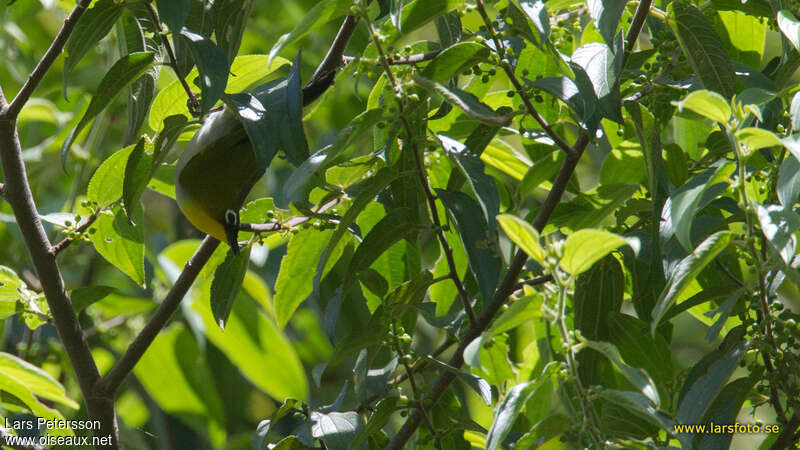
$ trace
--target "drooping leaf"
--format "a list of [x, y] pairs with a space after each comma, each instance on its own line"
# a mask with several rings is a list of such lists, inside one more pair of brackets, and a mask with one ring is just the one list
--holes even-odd
[[466, 177], [475, 193], [483, 212], [490, 230], [496, 229], [496, 217], [499, 213], [500, 203], [499, 196], [495, 179], [491, 176], [485, 173], [485, 166], [478, 156], [469, 151], [466, 145], [448, 137], [440, 134], [438, 138], [441, 144], [447, 153], [461, 170]]
[[124, 172], [122, 195], [123, 201], [123, 206], [129, 221], [132, 221], [132, 211], [138, 207], [139, 198], [144, 191], [149, 181], [152, 172], [153, 160], [153, 155], [145, 153], [145, 141], [142, 137], [130, 153], [127, 159]]
[[318, 3], [310, 10], [306, 14], [301, 22], [289, 33], [282, 35], [269, 51], [269, 59], [270, 63], [284, 48], [333, 19], [348, 14], [353, 1], [347, 0], [325, 0]]
[[728, 246], [733, 234], [729, 231], [720, 231], [710, 236], [694, 249], [693, 253], [684, 258], [673, 271], [652, 312], [653, 321], [651, 325], [651, 333], [655, 330], [665, 313], [674, 303], [678, 297], [707, 265], [722, 251]]
[[243, 250], [238, 255], [234, 255], [232, 250], [228, 252], [224, 261], [216, 268], [210, 291], [210, 298], [211, 310], [218, 326], [223, 330], [233, 307], [235, 299], [241, 288], [247, 269], [250, 253], [250, 246]]
[[462, 192], [453, 192], [437, 189], [437, 194], [447, 208], [454, 217], [458, 231], [467, 254], [470, 266], [477, 280], [484, 303], [488, 304], [491, 300], [498, 282], [502, 262], [496, 250], [496, 235], [489, 228], [484, 220], [478, 202]]
[[797, 247], [797, 239], [794, 232], [800, 228], [800, 215], [790, 209], [777, 205], [756, 205], [756, 210], [761, 229], [764, 235], [786, 264], [791, 264]]
[[72, 71], [85, 54], [107, 35], [125, 8], [125, 4], [110, 0], [100, 0], [95, 3], [83, 14], [70, 35], [65, 47], [67, 55], [64, 62], [64, 78], [67, 79]]
[[167, 24], [170, 30], [176, 33], [180, 31], [184, 25], [190, 9], [190, 0], [156, 0], [156, 4], [158, 12], [159, 19]]
[[132, 145], [115, 152], [110, 156], [99, 166], [90, 180], [87, 189], [87, 196], [88, 200], [97, 202], [99, 206], [106, 206], [118, 200], [123, 195], [123, 185], [119, 182], [124, 176], [128, 158], [136, 146]]
[[647, 373], [646, 371], [632, 367], [625, 363], [616, 346], [608, 342], [602, 342], [587, 340], [582, 341], [587, 347], [596, 351], [604, 355], [623, 375], [623, 376], [657, 407], [660, 405], [660, 398], [655, 383]]
[[180, 30], [180, 34], [192, 55], [198, 70], [199, 75], [196, 79], [201, 89], [200, 110], [200, 116], [205, 115], [212, 108], [225, 92], [230, 68], [227, 57], [214, 42], [184, 27]]
[[[348, 450], [350, 444], [365, 426], [359, 414], [352, 411], [347, 412], [332, 412], [325, 414], [318, 412], [311, 412], [312, 430], [312, 436], [317, 439], [321, 439], [325, 443], [325, 447], [332, 450]], [[358, 448], [360, 450], [369, 448], [366, 443], [362, 443]]]
[[777, 184], [777, 194], [780, 201], [785, 207], [792, 207], [800, 195], [800, 164], [794, 155], [788, 155], [785, 160], [781, 163]]
[[214, 2], [214, 10], [215, 20], [214, 27], [217, 46], [227, 55], [229, 63], [233, 61], [238, 52], [242, 39], [247, 21], [254, 3], [252, 0], [219, 0]]
[[445, 49], [424, 68], [421, 75], [434, 82], [445, 83], [450, 79], [476, 64], [486, 60], [489, 55], [489, 51], [485, 46], [472, 42], [460, 42]]
[[704, 88], [720, 93], [727, 98], [731, 98], [735, 91], [735, 81], [730, 61], [724, 45], [715, 31], [713, 26], [698, 8], [681, 2], [670, 3], [668, 8], [675, 21], [668, 21], [679, 42], [684, 54], [702, 83]]
[[587, 2], [590, 15], [596, 24], [597, 28], [607, 44], [612, 45], [616, 30], [628, 0], [589, 0]]
[[464, 111], [465, 114], [487, 125], [504, 126], [508, 125], [511, 121], [511, 116], [498, 113], [482, 102], [472, 93], [415, 75], [413, 80], [422, 87], [432, 93], [438, 94], [445, 100]]
[[726, 126], [731, 118], [732, 113], [729, 103], [723, 96], [716, 92], [707, 90], [698, 90], [692, 92], [681, 101], [672, 103], [679, 111], [688, 110], [697, 114], [715, 121]]
[[464, 372], [448, 364], [435, 359], [428, 356], [427, 360], [439, 368], [452, 373], [456, 375], [457, 378], [476, 392], [487, 406], [491, 406], [492, 400], [492, 393], [490, 385], [483, 379], [473, 374]]
[[62, 166], [65, 166], [66, 160], [70, 146], [86, 125], [106, 107], [118, 93], [126, 88], [148, 70], [154, 62], [155, 55], [151, 52], [135, 52], [127, 55], [116, 61], [104, 76], [94, 95], [86, 112], [64, 142], [61, 148], [61, 156]]

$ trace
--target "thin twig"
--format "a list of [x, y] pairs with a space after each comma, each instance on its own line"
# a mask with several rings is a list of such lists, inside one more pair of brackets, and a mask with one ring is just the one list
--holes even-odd
[[[398, 108], [398, 116], [405, 130], [410, 147], [413, 154], [416, 167], [416, 173], [424, 193], [435, 229], [437, 237], [444, 251], [452, 279], [457, 289], [465, 311], [472, 326], [476, 325], [476, 318], [471, 305], [469, 296], [463, 284], [459, 278], [452, 249], [447, 240], [438, 212], [434, 196], [429, 186], [422, 157], [413, 137], [413, 131], [405, 113], [405, 106], [402, 100], [397, 102]], [[385, 53], [372, 23], [368, 21], [367, 25], [371, 35], [373, 44], [378, 52], [381, 63], [393, 89], [397, 91], [399, 85], [393, 74]]]
[[[443, 52], [440, 50], [435, 50], [422, 53], [405, 56], [397, 58], [392, 58], [387, 56], [387, 63], [390, 65], [413, 65], [434, 59], [437, 56]], [[355, 61], [364, 62], [372, 64], [381, 64], [380, 60], [360, 58], [358, 58], [351, 56], [343, 56], [342, 59], [345, 65]]]
[[401, 363], [405, 369], [415, 402], [417, 406], [417, 411], [419, 411], [434, 440], [435, 447], [439, 450], [443, 448], [435, 428], [424, 406], [422, 397], [417, 387], [412, 370], [408, 363], [406, 361], [402, 350], [397, 340], [397, 334], [394, 320], [392, 324], [394, 346], [397, 354], [400, 358], [402, 362]]
[[[66, 237], [51, 247], [50, 251], [53, 255], [57, 255], [66, 248], [74, 242], [78, 238], [71, 236]], [[89, 216], [87, 220], [76, 229], [75, 232], [79, 236], [86, 232], [89, 228], [96, 220], [101, 212], [102, 211], [98, 211]]]
[[81, 0], [73, 9], [65, 19], [62, 27], [43, 56], [11, 103], [4, 109], [0, 105], [0, 115], [13, 119], [17, 117], [23, 107], [27, 102], [38, 85], [42, 80], [55, 60], [60, 54], [75, 26], [81, 16], [91, 2], [90, 0]]
[[622, 63], [623, 67], [632, 52], [647, 17], [649, 11], [652, 4], [652, 0], [641, 0], [638, 5], [630, 26], [626, 35], [625, 45]]
[[5, 195], [5, 185], [2, 183], [0, 183], [0, 197], [6, 196]]
[[148, 322], [130, 345], [124, 354], [98, 385], [98, 391], [107, 395], [113, 394], [132, 370], [177, 309], [196, 278], [219, 244], [218, 240], [207, 235], [193, 255], [186, 264], [183, 270], [164, 299]]
[[769, 450], [780, 450], [792, 448], [793, 444], [797, 443], [800, 438], [800, 432], [794, 434], [800, 425], [800, 413], [794, 413], [787, 423], [785, 423], [781, 432]]
[[483, 20], [487, 29], [491, 36], [500, 59], [500, 65], [506, 74], [522, 101], [528, 112], [540, 125], [547, 134], [556, 144], [561, 149], [569, 155], [574, 149], [558, 134], [541, 114], [537, 110], [524, 91], [524, 89], [511, 66], [510, 62], [505, 59], [505, 48], [494, 30], [491, 19], [489, 17], [482, 0], [476, 0], [477, 9]]
[[[190, 106], [190, 111], [193, 115], [200, 110], [200, 104], [184, 77], [180, 72], [175, 55], [169, 41], [164, 34], [163, 28], [151, 2], [145, 2], [145, 5], [156, 29], [159, 37], [167, 53], [169, 59], [168, 64], [172, 69], [179, 81], [188, 97]], [[174, 37], [177, 30], [172, 30]]]
[[552, 281], [553, 279], [552, 275], [549, 274], [528, 280], [525, 280], [518, 283], [514, 287], [514, 291], [521, 289], [526, 285], [531, 286], [536, 286]]

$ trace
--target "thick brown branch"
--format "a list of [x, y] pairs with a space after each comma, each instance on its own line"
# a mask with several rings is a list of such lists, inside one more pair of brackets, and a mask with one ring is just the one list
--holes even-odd
[[[43, 290], [57, 330], [72, 365], [86, 404], [89, 417], [100, 421], [101, 426], [97, 436], [112, 436], [113, 442], [110, 447], [118, 448], [118, 433], [113, 401], [110, 397], [98, 397], [95, 393], [95, 387], [100, 378], [98, 370], [70, 300], [59, 268], [39, 216], [28, 181], [14, 115], [10, 114], [2, 90], [0, 91], [0, 161], [5, 179], [5, 197], [13, 211]], [[44, 65], [49, 68], [49, 62]]]
[[38, 85], [42, 80], [51, 66], [63, 49], [78, 20], [90, 3], [90, 0], [81, 0], [73, 9], [64, 21], [63, 26], [56, 36], [48, 49], [13, 100], [4, 112], [0, 106], [0, 115], [4, 116], [10, 119], [15, 119]]
[[795, 413], [786, 424], [784, 424], [783, 428], [777, 439], [770, 448], [770, 450], [780, 450], [793, 448], [793, 444], [797, 443], [800, 438], [800, 433], [796, 434], [795, 433], [800, 427], [800, 413]]
[[99, 384], [98, 391], [105, 395], [112, 395], [132, 370], [156, 337], [172, 316], [179, 306], [181, 301], [219, 244], [219, 241], [207, 235], [186, 265], [170, 290], [149, 321], [130, 345], [124, 354]]
[[641, 0], [639, 4], [632, 20], [631, 25], [626, 35], [625, 46], [623, 56], [623, 66], [632, 52], [636, 42], [637, 41], [652, 4], [652, 0]]

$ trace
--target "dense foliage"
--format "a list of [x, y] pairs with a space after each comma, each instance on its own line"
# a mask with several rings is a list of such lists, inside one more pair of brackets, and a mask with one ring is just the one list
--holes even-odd
[[[2, 166], [0, 221], [0, 382], [2, 418], [97, 419], [114, 447], [139, 448], [603, 448], [793, 448], [800, 439], [800, 276], [797, 239], [800, 193], [800, 26], [795, 3], [782, 0], [641, 1], [601, 0], [341, 0], [262, 2], [243, 0], [0, 1], [0, 159]], [[242, 253], [196, 231], [175, 206], [175, 160], [205, 120], [222, 108], [234, 110], [250, 139], [258, 171], [264, 173], [240, 214]], [[680, 425], [769, 424], [755, 433], [681, 432]], [[37, 430], [41, 434], [89, 435], [75, 426]], [[13, 426], [0, 433], [2, 441], [38, 432]]]

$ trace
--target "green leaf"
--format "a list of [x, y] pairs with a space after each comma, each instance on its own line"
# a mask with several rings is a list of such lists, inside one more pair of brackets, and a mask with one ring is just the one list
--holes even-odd
[[[680, 424], [693, 424], [700, 423], [703, 416], [716, 397], [722, 390], [727, 380], [737, 368], [739, 362], [744, 355], [747, 345], [746, 341], [741, 341], [726, 350], [716, 349], [706, 356], [692, 368], [686, 384], [682, 389], [682, 393], [676, 414], [676, 422]], [[676, 435], [683, 442], [693, 439], [693, 435], [682, 435]]]
[[[342, 413], [340, 412], [332, 412], [325, 414], [316, 411], [311, 413], [310, 417], [312, 422], [311, 433], [314, 438], [322, 440], [325, 444], [326, 448], [332, 450], [347, 450], [350, 444], [365, 426], [359, 414], [352, 411]], [[369, 448], [365, 443], [356, 448], [363, 449]]]
[[[26, 385], [25, 381], [19, 379], [16, 377], [22, 374], [24, 378], [25, 373], [8, 374], [5, 370], [0, 370], [0, 391], [8, 393], [15, 397], [36, 416], [48, 420], [64, 420], [64, 417], [55, 409], [47, 406], [38, 400], [30, 388]], [[74, 436], [73, 431], [69, 428], [55, 428], [47, 431], [54, 436]], [[30, 381], [29, 377], [26, 381]]]
[[797, 201], [800, 194], [800, 163], [794, 155], [789, 154], [781, 164], [777, 184], [777, 194], [780, 201], [785, 207], [791, 207]]
[[502, 261], [496, 250], [496, 234], [491, 231], [484, 220], [479, 203], [459, 190], [454, 192], [437, 189], [437, 194], [453, 217], [463, 245], [467, 254], [470, 267], [475, 275], [485, 305], [488, 305], [492, 298], [499, 279]]
[[621, 17], [628, 0], [589, 0], [587, 3], [590, 15], [595, 22], [598, 30], [607, 44], [612, 45]]
[[652, 337], [648, 332], [649, 324], [642, 320], [626, 314], [617, 312], [607, 316], [608, 341], [615, 345], [626, 362], [632, 366], [644, 369], [657, 382], [657, 386], [664, 386], [672, 382], [673, 369], [671, 352], [668, 343], [660, 333]]
[[503, 311], [492, 323], [490, 327], [486, 332], [487, 337], [492, 337], [513, 329], [525, 323], [529, 323], [534, 319], [542, 316], [542, 307], [543, 299], [541, 295], [527, 295], [514, 301], [510, 305], [507, 310]]
[[301, 61], [301, 55], [299, 51], [293, 63], [287, 79], [286, 96], [286, 113], [280, 123], [280, 132], [282, 148], [286, 154], [289, 161], [297, 167], [301, 165], [309, 156], [309, 149], [302, 123], [303, 115], [302, 111], [303, 107], [302, 91], [302, 87], [300, 75]]
[[451, 12], [440, 16], [435, 19], [435, 23], [440, 44], [442, 48], [447, 48], [460, 42], [462, 35], [462, 25], [460, 17], [457, 13]]
[[[759, 378], [751, 376], [739, 378], [727, 384], [717, 396], [709, 408], [706, 414], [708, 421], [702, 421], [705, 423], [724, 424], [734, 424], [745, 401], [749, 396]], [[698, 442], [698, 448], [713, 450], [720, 450], [729, 449], [734, 433], [702, 434], [695, 435], [695, 442]]]
[[113, 213], [101, 213], [93, 226], [97, 231], [89, 236], [95, 248], [101, 256], [128, 276], [139, 286], [145, 287], [144, 256], [145, 252], [144, 241], [144, 234], [141, 226], [134, 226], [129, 223], [120, 206], [113, 208]]
[[485, 124], [495, 126], [506, 126], [510, 124], [511, 120], [511, 116], [497, 113], [488, 106], [480, 101], [476, 96], [469, 92], [415, 75], [413, 78], [416, 83], [426, 90], [439, 95], [448, 102], [464, 111], [465, 114]]
[[800, 215], [790, 209], [777, 205], [767, 205], [769, 206], [756, 205], [757, 214], [761, 229], [764, 235], [786, 264], [791, 264], [797, 247], [797, 239], [794, 233], [800, 228]]
[[148, 394], [165, 413], [173, 414], [183, 422], [202, 433], [207, 433], [213, 443], [224, 445], [224, 416], [218, 390], [207, 361], [190, 332], [179, 322], [159, 333], [135, 367], [134, 372]]
[[543, 77], [533, 81], [525, 80], [527, 84], [537, 89], [541, 89], [559, 99], [575, 111], [578, 117], [583, 121], [588, 121], [595, 112], [595, 102], [591, 101], [583, 96], [574, 81], [567, 77]]
[[684, 248], [688, 250], [692, 249], [691, 236], [691, 228], [696, 212], [711, 200], [709, 193], [716, 194], [727, 186], [731, 175], [735, 169], [735, 164], [731, 162], [726, 162], [703, 172], [693, 178], [674, 192], [665, 206], [665, 213], [668, 207], [671, 226], [678, 240]]
[[[291, 62], [283, 58], [276, 58], [271, 65], [267, 65], [267, 55], [243, 55], [235, 58], [230, 68], [231, 75], [228, 80], [226, 91], [233, 93], [237, 93], [253, 87], [282, 66]], [[180, 82], [176, 80], [160, 90], [153, 102], [148, 119], [149, 126], [154, 130], [159, 130], [166, 118], [173, 115], [181, 115], [191, 118], [187, 105], [188, 98]], [[186, 77], [189, 81], [199, 76], [196, 67]]]
[[398, 401], [398, 397], [394, 396], [382, 398], [376, 405], [374, 411], [368, 420], [366, 425], [356, 436], [351, 444], [349, 445], [348, 450], [355, 450], [364, 440], [377, 433], [379, 433], [389, 420], [394, 412]]
[[[127, 145], [133, 143], [136, 139], [143, 123], [147, 116], [154, 97], [156, 85], [161, 66], [155, 64], [129, 87], [127, 91], [127, 125], [123, 142]], [[116, 30], [121, 54], [128, 54], [157, 48], [155, 41], [149, 36], [145, 37], [145, 29], [150, 30], [148, 26], [134, 12], [124, 15], [121, 21], [117, 23]]]
[[398, 173], [387, 168], [383, 168], [373, 177], [364, 181], [362, 189], [339, 222], [335, 230], [327, 244], [316, 266], [316, 272], [314, 276], [314, 290], [318, 292], [324, 269], [334, 250], [347, 232], [348, 228], [355, 222], [359, 215], [369, 204], [373, 202], [376, 196], [394, 181], [398, 178]]
[[56, 402], [60, 404], [76, 410], [79, 408], [79, 404], [74, 401], [67, 396], [65, 389], [60, 383], [49, 374], [43, 370], [9, 353], [0, 352], [0, 372], [19, 381], [35, 395], [40, 398]]
[[269, 53], [269, 58], [270, 64], [275, 57], [286, 47], [290, 45], [310, 32], [315, 30], [326, 23], [338, 17], [348, 14], [352, 5], [352, 0], [324, 0], [319, 2], [310, 10], [306, 14], [301, 22], [289, 33], [282, 35], [273, 46]]
[[216, 269], [210, 290], [210, 300], [211, 310], [218, 326], [223, 330], [233, 307], [234, 302], [241, 288], [248, 265], [250, 253], [250, 246], [236, 256], [232, 251], [228, 251], [225, 260]]
[[600, 43], [590, 43], [583, 46], [574, 51], [570, 59], [570, 67], [575, 71], [576, 83], [584, 98], [584, 103], [594, 101], [586, 85], [587, 80], [583, 76], [588, 77], [593, 93], [597, 96], [598, 106], [597, 111], [601, 113], [603, 117], [622, 123], [619, 78], [622, 68], [621, 34], [615, 44], [618, 48], [613, 49], [608, 45]]
[[528, 22], [537, 31], [539, 40], [536, 44], [543, 48], [543, 44], [548, 41], [550, 33], [550, 18], [548, 14], [547, 8], [544, 2], [540, 0], [533, 1], [529, 0], [514, 0], [513, 4], [517, 6], [525, 15]]
[[201, 89], [200, 114], [205, 115], [224, 94], [228, 80], [229, 66], [227, 56], [210, 40], [183, 27], [180, 32], [192, 55], [197, 67], [199, 75], [197, 80]]
[[497, 215], [497, 220], [506, 235], [530, 257], [539, 263], [544, 264], [547, 254], [545, 250], [541, 246], [539, 242], [539, 233], [529, 224], [523, 220], [515, 216], [508, 214]]
[[241, 43], [247, 21], [250, 16], [252, 7], [256, 3], [252, 0], [219, 0], [214, 3], [214, 15], [215, 21], [214, 25], [216, 41], [218, 46], [227, 56], [229, 63], [233, 61], [237, 54]]
[[350, 279], [354, 275], [367, 268], [382, 254], [395, 244], [415, 231], [409, 208], [401, 207], [389, 211], [385, 217], [375, 224], [359, 245], [351, 258], [346, 279]]
[[437, 135], [438, 139], [450, 158], [466, 177], [475, 193], [488, 224], [489, 230], [495, 230], [497, 226], [496, 217], [499, 213], [500, 203], [499, 196], [495, 179], [486, 173], [484, 164], [477, 155], [471, 152], [465, 144], [443, 135]]
[[175, 32], [179, 32], [184, 25], [190, 9], [190, 0], [156, 0], [156, 4], [160, 20], [166, 23], [171, 31]]
[[[637, 423], [637, 419], [644, 421], [646, 426], [668, 430], [672, 433], [674, 423], [670, 418], [656, 409], [647, 397], [638, 392], [624, 391], [609, 389], [603, 389], [598, 395], [600, 400], [605, 400], [620, 408], [624, 411], [624, 417], [618, 418], [613, 416], [613, 419], [622, 419], [621, 431], [624, 433], [633, 433], [636, 428], [641, 428], [643, 424]], [[603, 407], [603, 414], [610, 416], [607, 409]], [[603, 417], [600, 421], [604, 421], [608, 417]]]
[[698, 90], [691, 93], [682, 100], [672, 103], [680, 111], [687, 110], [717, 122], [726, 127], [730, 120], [732, 112], [728, 101], [721, 95], [716, 92], [705, 90]]
[[558, 363], [551, 362], [543, 369], [543, 373], [534, 381], [530, 381], [516, 385], [510, 388], [503, 399], [495, 409], [492, 424], [488, 432], [486, 442], [486, 450], [493, 450], [499, 448], [510, 431], [517, 417], [525, 404], [537, 388], [549, 379], [557, 370]]
[[798, 21], [790, 10], [782, 9], [777, 14], [777, 23], [780, 30], [787, 39], [794, 47], [795, 49], [800, 51], [800, 21]]
[[65, 47], [67, 55], [64, 61], [63, 73], [65, 81], [83, 56], [100, 41], [103, 37], [107, 35], [125, 8], [125, 4], [112, 0], [98, 0], [81, 17], [70, 35]]
[[627, 241], [619, 235], [601, 230], [589, 229], [582, 229], [570, 235], [564, 244], [563, 251], [563, 255], [559, 264], [562, 269], [575, 276], [591, 268], [594, 263], [621, 246], [626, 245]]
[[69, 292], [69, 294], [73, 308], [76, 313], [101, 300], [116, 291], [114, 287], [97, 285], [99, 286], [86, 286], [74, 289]]
[[488, 382], [476, 375], [462, 371], [450, 365], [429, 356], [425, 358], [439, 368], [452, 373], [460, 380], [478, 394], [487, 406], [491, 406], [492, 402], [492, 394], [491, 387]]
[[[575, 285], [575, 291], [573, 299], [574, 319], [574, 326], [585, 338], [598, 341], [607, 341], [610, 335], [608, 320], [609, 315], [620, 311], [622, 304], [625, 280], [621, 265], [613, 255], [607, 255], [596, 263], [587, 271], [578, 276]], [[579, 375], [586, 385], [602, 384], [602, 366], [604, 362], [596, 352], [589, 350], [577, 354]]]
[[700, 10], [693, 6], [679, 2], [669, 4], [668, 10], [674, 19], [668, 22], [679, 42], [684, 54], [701, 81], [704, 88], [720, 93], [726, 98], [730, 99], [735, 92], [735, 78], [728, 55], [725, 50], [725, 46], [716, 33], [713, 26]]
[[653, 321], [651, 325], [651, 332], [653, 335], [662, 318], [679, 296], [709, 263], [722, 251], [728, 246], [733, 234], [729, 231], [720, 231], [710, 236], [694, 249], [693, 253], [684, 258], [673, 271], [652, 312]]
[[742, 149], [745, 156], [746, 156], [756, 150], [777, 146], [781, 147], [783, 146], [782, 142], [775, 134], [768, 130], [761, 128], [747, 127], [737, 131], [735, 135], [740, 144], [745, 148]]
[[149, 182], [150, 176], [152, 172], [153, 162], [153, 155], [145, 153], [145, 139], [141, 138], [130, 153], [127, 159], [124, 172], [122, 195], [124, 209], [129, 221], [132, 221], [132, 215], [134, 210], [139, 207], [139, 199]]
[[616, 346], [608, 342], [603, 342], [588, 340], [582, 342], [587, 347], [599, 352], [605, 356], [623, 375], [629, 382], [651, 401], [654, 406], [658, 407], [660, 403], [658, 392], [655, 384], [648, 374], [643, 370], [632, 367], [625, 363]]
[[151, 52], [135, 52], [127, 55], [116, 61], [104, 76], [94, 95], [86, 112], [61, 146], [61, 156], [62, 166], [65, 166], [67, 156], [70, 146], [86, 125], [109, 104], [118, 93], [126, 88], [148, 70], [154, 62], [155, 54]]
[[[293, 235], [288, 245], [286, 254], [282, 259], [275, 286], [274, 304], [275, 316], [278, 325], [281, 329], [286, 326], [297, 308], [313, 291], [313, 284], [307, 281], [312, 280], [316, 272], [317, 265], [332, 234], [332, 230], [318, 231], [309, 228]], [[306, 280], [307, 282], [300, 283], [296, 280]]]
[[476, 64], [485, 61], [489, 56], [489, 50], [485, 46], [472, 42], [461, 42], [446, 48], [433, 59], [425, 68], [422, 72], [422, 76], [435, 82], [444, 83]]
[[123, 190], [123, 185], [118, 181], [124, 178], [125, 168], [129, 157], [135, 146], [131, 145], [116, 152], [107, 158], [97, 169], [91, 178], [87, 187], [87, 197], [89, 201], [97, 202], [100, 207], [106, 206], [116, 201], [122, 196]]

